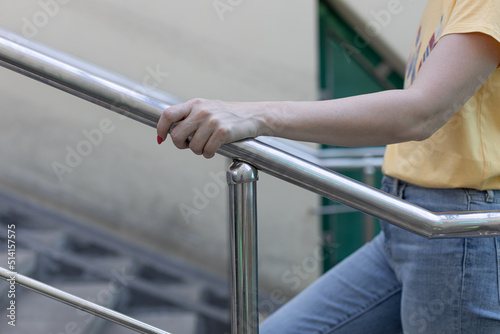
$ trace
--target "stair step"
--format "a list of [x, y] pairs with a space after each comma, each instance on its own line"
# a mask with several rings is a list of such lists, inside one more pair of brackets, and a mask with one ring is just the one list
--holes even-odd
[[[16, 224], [16, 232], [20, 247], [17, 251], [16, 271], [78, 296], [99, 301], [107, 307], [174, 334], [229, 333], [226, 301], [227, 297], [225, 282], [213, 278], [202, 270], [190, 267], [179, 260], [175, 260], [160, 252], [154, 252], [147, 248], [90, 226], [86, 221], [77, 220], [48, 208], [33, 204], [22, 199], [4, 198], [4, 194], [0, 188], [0, 230], [10, 224]], [[0, 320], [0, 334], [70, 334], [91, 334], [136, 333], [131, 330], [93, 316], [19, 286], [16, 290], [16, 328], [9, 326], [6, 314], [7, 291], [2, 291], [1, 283], [8, 283], [0, 279]], [[0, 266], [6, 266], [6, 256], [0, 253]], [[24, 258], [20, 250], [31, 251], [31, 255]], [[0, 244], [6, 240], [5, 233], [0, 233]]]
[[[113, 286], [115, 293], [120, 295], [119, 303], [116, 307], [120, 308], [124, 305], [129, 304], [130, 294], [128, 289], [131, 282], [136, 279], [136, 275], [138, 268], [133, 259], [122, 256], [108, 256], [100, 258], [88, 257], [89, 264], [90, 262], [94, 268], [100, 268], [101, 271], [110, 274], [113, 278], [109, 279]], [[81, 278], [94, 279], [93, 276], [81, 276]]]
[[[169, 309], [167, 311], [165, 305], [160, 305], [153, 303], [147, 298], [134, 298], [135, 301], [133, 305], [129, 305], [130, 316], [138, 320], [173, 334], [198, 334], [203, 333], [203, 328], [201, 318], [196, 313]], [[171, 284], [151, 283], [152, 286], [166, 294], [197, 303], [204, 302], [207, 294], [205, 286], [201, 284]], [[104, 334], [133, 333], [132, 331], [113, 324], [108, 326], [108, 330]]]
[[[172, 334], [204, 334], [201, 318], [194, 313], [179, 311], [155, 311], [153, 310], [149, 312], [139, 311], [129, 315], [133, 318]], [[113, 324], [109, 324], [103, 334], [131, 334], [136, 332], [126, 328]]]
[[172, 296], [177, 296], [180, 298], [191, 302], [202, 303], [206, 301], [208, 294], [205, 286], [201, 284], [192, 283], [188, 284], [184, 283], [168, 284], [154, 284], [154, 283], [150, 285], [154, 287], [159, 291], [167, 295]]
[[63, 249], [67, 244], [68, 238], [66, 234], [62, 231], [58, 229], [44, 229], [46, 230], [38, 229], [28, 229], [19, 231], [18, 239], [22, 241], [35, 241], [45, 246], [49, 246], [55, 249]]
[[[22, 334], [45, 333], [50, 334], [71, 333], [100, 334], [107, 321], [54, 300], [31, 291], [26, 291], [16, 302], [16, 325], [14, 328], [5, 321], [0, 322], [0, 333], [11, 333]], [[55, 287], [66, 292], [99, 304], [108, 308], [114, 308], [118, 301], [119, 295], [111, 291], [109, 284], [98, 282], [90, 282], [88, 283], [68, 283], [55, 285]], [[0, 315], [2, 319], [7, 319], [5, 312], [3, 306]]]
[[105, 257], [88, 257], [89, 261], [93, 263], [92, 264], [104, 269], [108, 270], [111, 272], [124, 272], [130, 274], [135, 274], [136, 268], [134, 261], [130, 258], [122, 256], [107, 256]]

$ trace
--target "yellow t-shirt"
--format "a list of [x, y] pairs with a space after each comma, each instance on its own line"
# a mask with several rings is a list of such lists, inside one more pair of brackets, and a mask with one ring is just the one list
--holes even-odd
[[[387, 175], [424, 187], [439, 188], [472, 188], [481, 190], [500, 189], [500, 68], [497, 69], [490, 78], [477, 78], [478, 91], [444, 126], [428, 139], [419, 142], [415, 141], [391, 145], [387, 147], [382, 171]], [[420, 68], [440, 38], [448, 34], [480, 32], [491, 36], [500, 42], [500, 0], [429, 0], [417, 36], [413, 53], [409, 58], [404, 87], [409, 87], [413, 82]]]

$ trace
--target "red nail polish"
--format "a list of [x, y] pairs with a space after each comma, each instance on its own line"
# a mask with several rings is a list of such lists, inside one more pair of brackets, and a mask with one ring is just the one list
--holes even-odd
[[157, 140], [158, 144], [161, 144], [163, 141], [163, 139], [159, 136], [157, 136]]

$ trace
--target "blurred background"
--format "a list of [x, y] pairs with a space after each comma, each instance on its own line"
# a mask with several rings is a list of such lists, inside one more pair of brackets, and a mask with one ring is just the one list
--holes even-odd
[[[43, 281], [61, 286], [131, 314], [148, 315], [164, 310], [185, 327], [172, 333], [195, 332], [224, 332], [228, 325], [226, 284], [229, 264], [227, 192], [224, 173], [230, 161], [220, 156], [207, 160], [188, 151], [177, 151], [169, 141], [158, 147], [153, 129], [0, 67], [0, 239], [5, 246], [8, 225], [16, 224], [24, 271]], [[89, 0], [0, 0], [0, 26], [16, 33], [135, 80], [141, 92], [154, 87], [178, 97], [178, 101], [199, 97], [232, 101], [295, 100], [329, 99], [402, 87], [404, 67], [426, 1], [398, 0], [336, 0], [310, 1], [288, 0], [191, 0], [187, 1]], [[259, 281], [262, 315], [269, 314], [377, 233], [377, 223], [368, 217], [261, 173], [258, 187], [259, 243]], [[375, 186], [379, 183], [382, 149], [353, 151], [307, 144], [306, 149], [328, 152], [326, 166]], [[23, 333], [21, 318], [30, 305], [48, 305], [46, 300], [34, 301], [29, 292], [21, 293], [27, 301], [19, 307], [19, 333]], [[116, 297], [106, 285], [98, 285], [104, 280], [120, 283], [127, 298]], [[61, 332], [69, 322], [60, 319], [45, 328], [43, 333]], [[97, 333], [112, 333], [112, 326], [92, 324]], [[85, 146], [96, 131], [103, 133], [90, 146]], [[166, 291], [156, 297], [152, 284]], [[81, 327], [92, 323], [80, 315]], [[34, 333], [26, 324], [25, 333]], [[92, 333], [86, 326], [82, 333]]]

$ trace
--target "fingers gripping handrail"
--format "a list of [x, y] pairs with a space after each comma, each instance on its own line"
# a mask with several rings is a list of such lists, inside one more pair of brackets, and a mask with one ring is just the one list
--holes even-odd
[[[347, 205], [427, 238], [475, 237], [500, 236], [500, 212], [468, 212], [434, 213], [409, 203], [331, 171], [281, 151], [256, 140], [246, 140], [222, 146], [217, 152], [224, 156], [248, 162], [256, 168], [274, 176], [320, 195]], [[0, 65], [55, 87], [148, 125], [155, 127], [163, 110], [173, 103], [177, 103], [172, 96], [156, 90], [148, 89], [135, 82], [32, 41], [0, 28]]]

